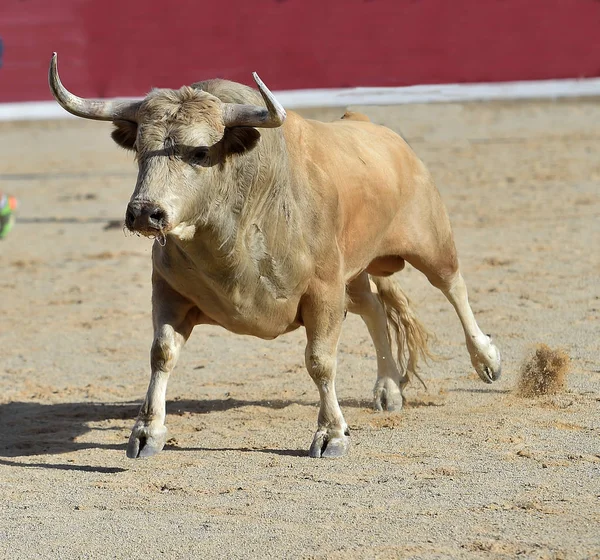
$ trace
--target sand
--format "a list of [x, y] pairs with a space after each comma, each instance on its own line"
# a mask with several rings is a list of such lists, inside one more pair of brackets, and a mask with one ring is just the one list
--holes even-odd
[[[398, 413], [376, 413], [369, 408], [377, 363], [367, 332], [359, 317], [347, 316], [339, 351], [338, 394], [353, 437], [350, 455], [338, 461], [306, 457], [316, 423], [318, 394], [303, 366], [304, 333], [300, 330], [270, 342], [237, 336], [215, 327], [197, 327], [168, 385], [169, 442], [162, 454], [148, 460], [127, 460], [124, 448], [149, 377], [150, 315], [150, 241], [124, 235], [120, 224], [137, 175], [131, 155], [111, 143], [108, 124], [76, 120], [0, 124], [0, 188], [17, 196], [21, 203], [16, 227], [0, 244], [0, 558], [326, 558], [330, 559], [447, 558], [600, 558], [600, 127], [600, 101], [571, 101], [434, 105], [362, 108], [376, 121], [400, 131], [428, 165], [448, 207], [473, 308], [483, 331], [492, 334], [504, 357], [503, 378], [492, 386], [483, 384], [472, 370], [458, 319], [449, 303], [410, 266], [398, 276], [423, 322], [437, 336], [432, 348], [441, 358], [423, 369], [430, 391], [416, 384], [407, 391], [405, 408]], [[564, 392], [524, 399], [515, 393], [520, 365], [539, 342], [563, 351], [572, 359]], [[339, 117], [343, 109], [305, 112], [326, 120]]]

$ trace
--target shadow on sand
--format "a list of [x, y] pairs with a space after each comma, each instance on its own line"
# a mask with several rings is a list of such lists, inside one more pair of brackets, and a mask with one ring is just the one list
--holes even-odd
[[[126, 442], [119, 444], [111, 444], [77, 441], [81, 436], [94, 430], [126, 430], [132, 427], [140, 405], [132, 402], [118, 403], [76, 402], [48, 404], [29, 402], [12, 402], [0, 405], [0, 458], [14, 458], [41, 455], [54, 455], [68, 453], [85, 449], [102, 449], [125, 450]], [[167, 415], [196, 414], [205, 414], [252, 406], [280, 409], [295, 404], [317, 408], [317, 402], [284, 400], [263, 400], [259, 401], [230, 399], [215, 399], [213, 400], [172, 400], [167, 402]], [[253, 451], [286, 455], [304, 454], [305, 451], [295, 450], [239, 449], [239, 451]], [[90, 423], [104, 422], [108, 420], [122, 420], [121, 425], [106, 427], [90, 427]], [[358, 400], [350, 400], [341, 404], [346, 407], [359, 407], [366, 403]], [[70, 467], [77, 470], [85, 470], [84, 467]], [[0, 460], [0, 464], [8, 462]], [[53, 466], [43, 465], [49, 468]]]
[[[92, 431], [113, 430], [127, 430], [133, 426], [140, 404], [132, 402], [117, 403], [77, 402], [47, 404], [31, 402], [13, 402], [0, 405], [0, 465], [104, 473], [118, 473], [127, 470], [119, 467], [80, 465], [64, 463], [21, 462], [15, 459], [44, 455], [59, 455], [87, 449], [101, 449], [120, 450], [125, 454], [126, 442], [115, 444], [77, 441], [81, 436]], [[172, 400], [167, 402], [167, 415], [206, 414], [253, 406], [274, 409], [282, 409], [294, 404], [313, 407], [316, 413], [318, 406], [317, 401], [276, 400], [263, 400], [257, 401], [228, 398], [209, 400]], [[299, 457], [308, 455], [306, 449], [281, 449], [182, 447], [168, 445], [164, 448], [173, 451], [200, 451], [209, 452], [230, 451]], [[339, 402], [343, 408], [371, 408], [371, 401], [359, 399], [344, 399]], [[109, 420], [122, 420], [121, 425], [108, 427], [90, 426], [90, 424]]]

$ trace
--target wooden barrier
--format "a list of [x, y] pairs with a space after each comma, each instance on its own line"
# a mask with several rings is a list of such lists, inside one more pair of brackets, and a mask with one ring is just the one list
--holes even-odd
[[251, 71], [256, 70], [272, 89], [332, 88], [468, 82], [491, 82], [600, 76], [600, 2], [596, 0], [233, 0], [227, 2], [131, 0], [60, 0], [3, 0], [0, 4], [0, 103], [50, 99], [46, 77], [48, 62], [53, 51], [58, 51], [60, 72], [66, 86], [79, 95], [94, 97], [140, 96], [153, 87], [174, 87], [215, 76], [251, 83]]

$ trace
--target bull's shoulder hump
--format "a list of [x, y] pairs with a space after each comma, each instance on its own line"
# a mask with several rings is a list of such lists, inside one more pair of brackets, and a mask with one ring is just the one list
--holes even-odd
[[370, 121], [369, 117], [362, 113], [353, 111], [346, 111], [342, 117], [340, 118], [346, 120], [363, 121], [370, 122]]
[[[365, 118], [361, 120], [351, 119], [338, 119], [334, 121], [326, 122], [309, 119], [302, 119], [301, 129], [307, 142], [315, 142], [320, 145], [324, 142], [329, 142], [338, 143], [346, 141], [353, 141], [362, 140], [366, 142], [393, 142], [401, 144], [405, 144], [401, 137], [391, 129], [373, 122]], [[293, 139], [296, 137], [292, 134], [289, 136]]]

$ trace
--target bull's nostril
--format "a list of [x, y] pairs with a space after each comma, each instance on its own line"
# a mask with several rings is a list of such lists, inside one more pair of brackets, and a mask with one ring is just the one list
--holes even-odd
[[127, 208], [125, 217], [125, 221], [127, 228], [133, 231], [146, 232], [151, 232], [155, 230], [161, 231], [165, 228], [167, 220], [167, 213], [161, 208], [152, 204], [144, 203], [130, 203]]
[[128, 208], [126, 212], [125, 221], [126, 225], [130, 228], [132, 227], [135, 220], [135, 215], [134, 211], [130, 208]]
[[162, 223], [165, 217], [165, 213], [164, 211], [159, 209], [156, 209], [150, 214], [149, 219], [150, 224], [155, 225], [153, 226], [158, 226], [162, 225]]

